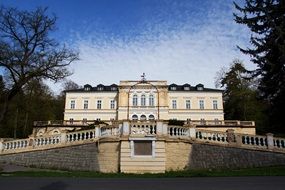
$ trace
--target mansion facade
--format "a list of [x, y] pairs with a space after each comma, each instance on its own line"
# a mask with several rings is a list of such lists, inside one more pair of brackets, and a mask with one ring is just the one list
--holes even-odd
[[142, 80], [136, 81], [120, 81], [119, 85], [113, 84], [109, 86], [100, 84], [95, 87], [87, 84], [81, 89], [69, 90], [65, 91], [66, 95], [65, 109], [64, 116], [64, 120], [74, 121], [79, 120], [83, 121], [98, 120], [106, 121], [115, 120], [136, 120], [140, 121], [163, 120], [208, 120], [219, 121], [224, 120], [222, 90], [206, 88], [201, 84], [194, 86], [187, 84], [182, 85], [172, 84], [168, 85], [166, 80], [146, 80], [143, 76]]

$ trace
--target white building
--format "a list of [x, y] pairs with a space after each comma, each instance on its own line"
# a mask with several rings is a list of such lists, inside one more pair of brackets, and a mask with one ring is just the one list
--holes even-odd
[[168, 85], [167, 81], [159, 80], [147, 81], [144, 77], [139, 81], [120, 81], [119, 85], [113, 84], [109, 86], [100, 84], [95, 87], [87, 84], [81, 89], [70, 90], [66, 91], [66, 100], [65, 105], [64, 120], [74, 121], [77, 120], [104, 120], [108, 121], [113, 120], [190, 120], [224, 120], [222, 90], [206, 88], [201, 84], [193, 86], [188, 84], [180, 85], [172, 84]]

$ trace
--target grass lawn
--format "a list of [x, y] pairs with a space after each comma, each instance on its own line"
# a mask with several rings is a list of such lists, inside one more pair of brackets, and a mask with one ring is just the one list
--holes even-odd
[[233, 176], [285, 176], [285, 166], [280, 166], [278, 167], [270, 167], [258, 168], [236, 169], [214, 170], [196, 170], [174, 171], [170, 171], [165, 173], [155, 174], [135, 174], [113, 173], [86, 172], [74, 171], [60, 171], [56, 170], [44, 171], [23, 171], [7, 173], [3, 172], [0, 172], [0, 177], [13, 177], [13, 176], [17, 177], [21, 176], [30, 177], [78, 177], [101, 178], [159, 178], [164, 177], [162, 178], [183, 177], [210, 177]]

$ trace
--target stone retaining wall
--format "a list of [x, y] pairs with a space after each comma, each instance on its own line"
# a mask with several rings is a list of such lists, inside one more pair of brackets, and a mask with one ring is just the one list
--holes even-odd
[[119, 142], [110, 141], [112, 142], [99, 142], [99, 147], [97, 142], [87, 144], [70, 146], [62, 148], [56, 148], [45, 150], [41, 150], [29, 152], [19, 153], [14, 154], [2, 155], [0, 157], [0, 162], [12, 163], [17, 165], [37, 167], [38, 168], [48, 168], [66, 170], [89, 171], [114, 172], [119, 172]]
[[259, 167], [284, 165], [285, 165], [285, 154], [283, 153], [269, 152], [271, 151], [253, 150], [224, 146], [223, 145], [219, 146], [215, 145], [203, 144], [194, 143], [192, 146], [192, 151], [189, 156], [189, 160], [188, 169], [198, 169], [221, 168], [236, 168]]
[[189, 161], [189, 156], [191, 153], [192, 145], [188, 142], [166, 141], [168, 142], [165, 143], [166, 153], [166, 171], [170, 171], [173, 170], [173, 171], [177, 170], [181, 170], [185, 169], [188, 165]]
[[48, 168], [66, 170], [89, 171], [112, 172], [120, 172], [120, 165], [124, 172], [135, 172], [137, 167], [141, 171], [145, 171], [145, 168], [151, 166], [153, 172], [153, 165], [156, 169], [158, 162], [160, 167], [158, 171], [162, 172], [162, 166], [166, 171], [173, 170], [194, 169], [225, 168], [235, 168], [258, 167], [270, 166], [285, 165], [285, 154], [281, 153], [259, 150], [253, 150], [242, 148], [231, 147], [227, 145], [218, 145], [204, 144], [187, 140], [161, 140], [157, 142], [156, 155], [157, 157], [146, 160], [145, 158], [130, 158], [129, 144], [125, 141], [122, 145], [118, 138], [117, 140], [100, 140], [100, 143], [96, 142], [85, 144], [54, 148], [46, 150], [42, 150], [4, 155], [0, 155], [0, 162], [5, 162], [25, 166], [31, 166], [39, 168]]

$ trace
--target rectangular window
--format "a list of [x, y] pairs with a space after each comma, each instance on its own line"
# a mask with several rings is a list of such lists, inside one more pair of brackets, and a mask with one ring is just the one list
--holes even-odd
[[155, 96], [151, 95], [149, 97], [149, 106], [154, 106], [154, 97]]
[[141, 106], [146, 106], [146, 99], [145, 95], [142, 95], [141, 98]]
[[204, 109], [204, 100], [199, 100], [199, 107], [200, 109]]
[[152, 154], [152, 141], [148, 141], [138, 140], [139, 141], [134, 141], [134, 155], [137, 156], [151, 156]]
[[88, 100], [84, 100], [84, 109], [88, 109]]
[[186, 109], [191, 109], [191, 104], [190, 100], [186, 100]]
[[218, 104], [217, 100], [213, 100], [213, 109], [218, 109]]
[[71, 100], [70, 105], [70, 109], [75, 109], [75, 100]]
[[83, 118], [82, 123], [85, 124], [87, 123], [87, 118]]
[[172, 100], [172, 109], [177, 109], [177, 101], [176, 100]]
[[102, 105], [102, 100], [97, 100], [97, 109], [101, 109]]
[[111, 109], [115, 109], [115, 100], [111, 100], [110, 103], [110, 107]]
[[138, 99], [137, 95], [133, 95], [133, 106], [137, 106], [138, 104]]

